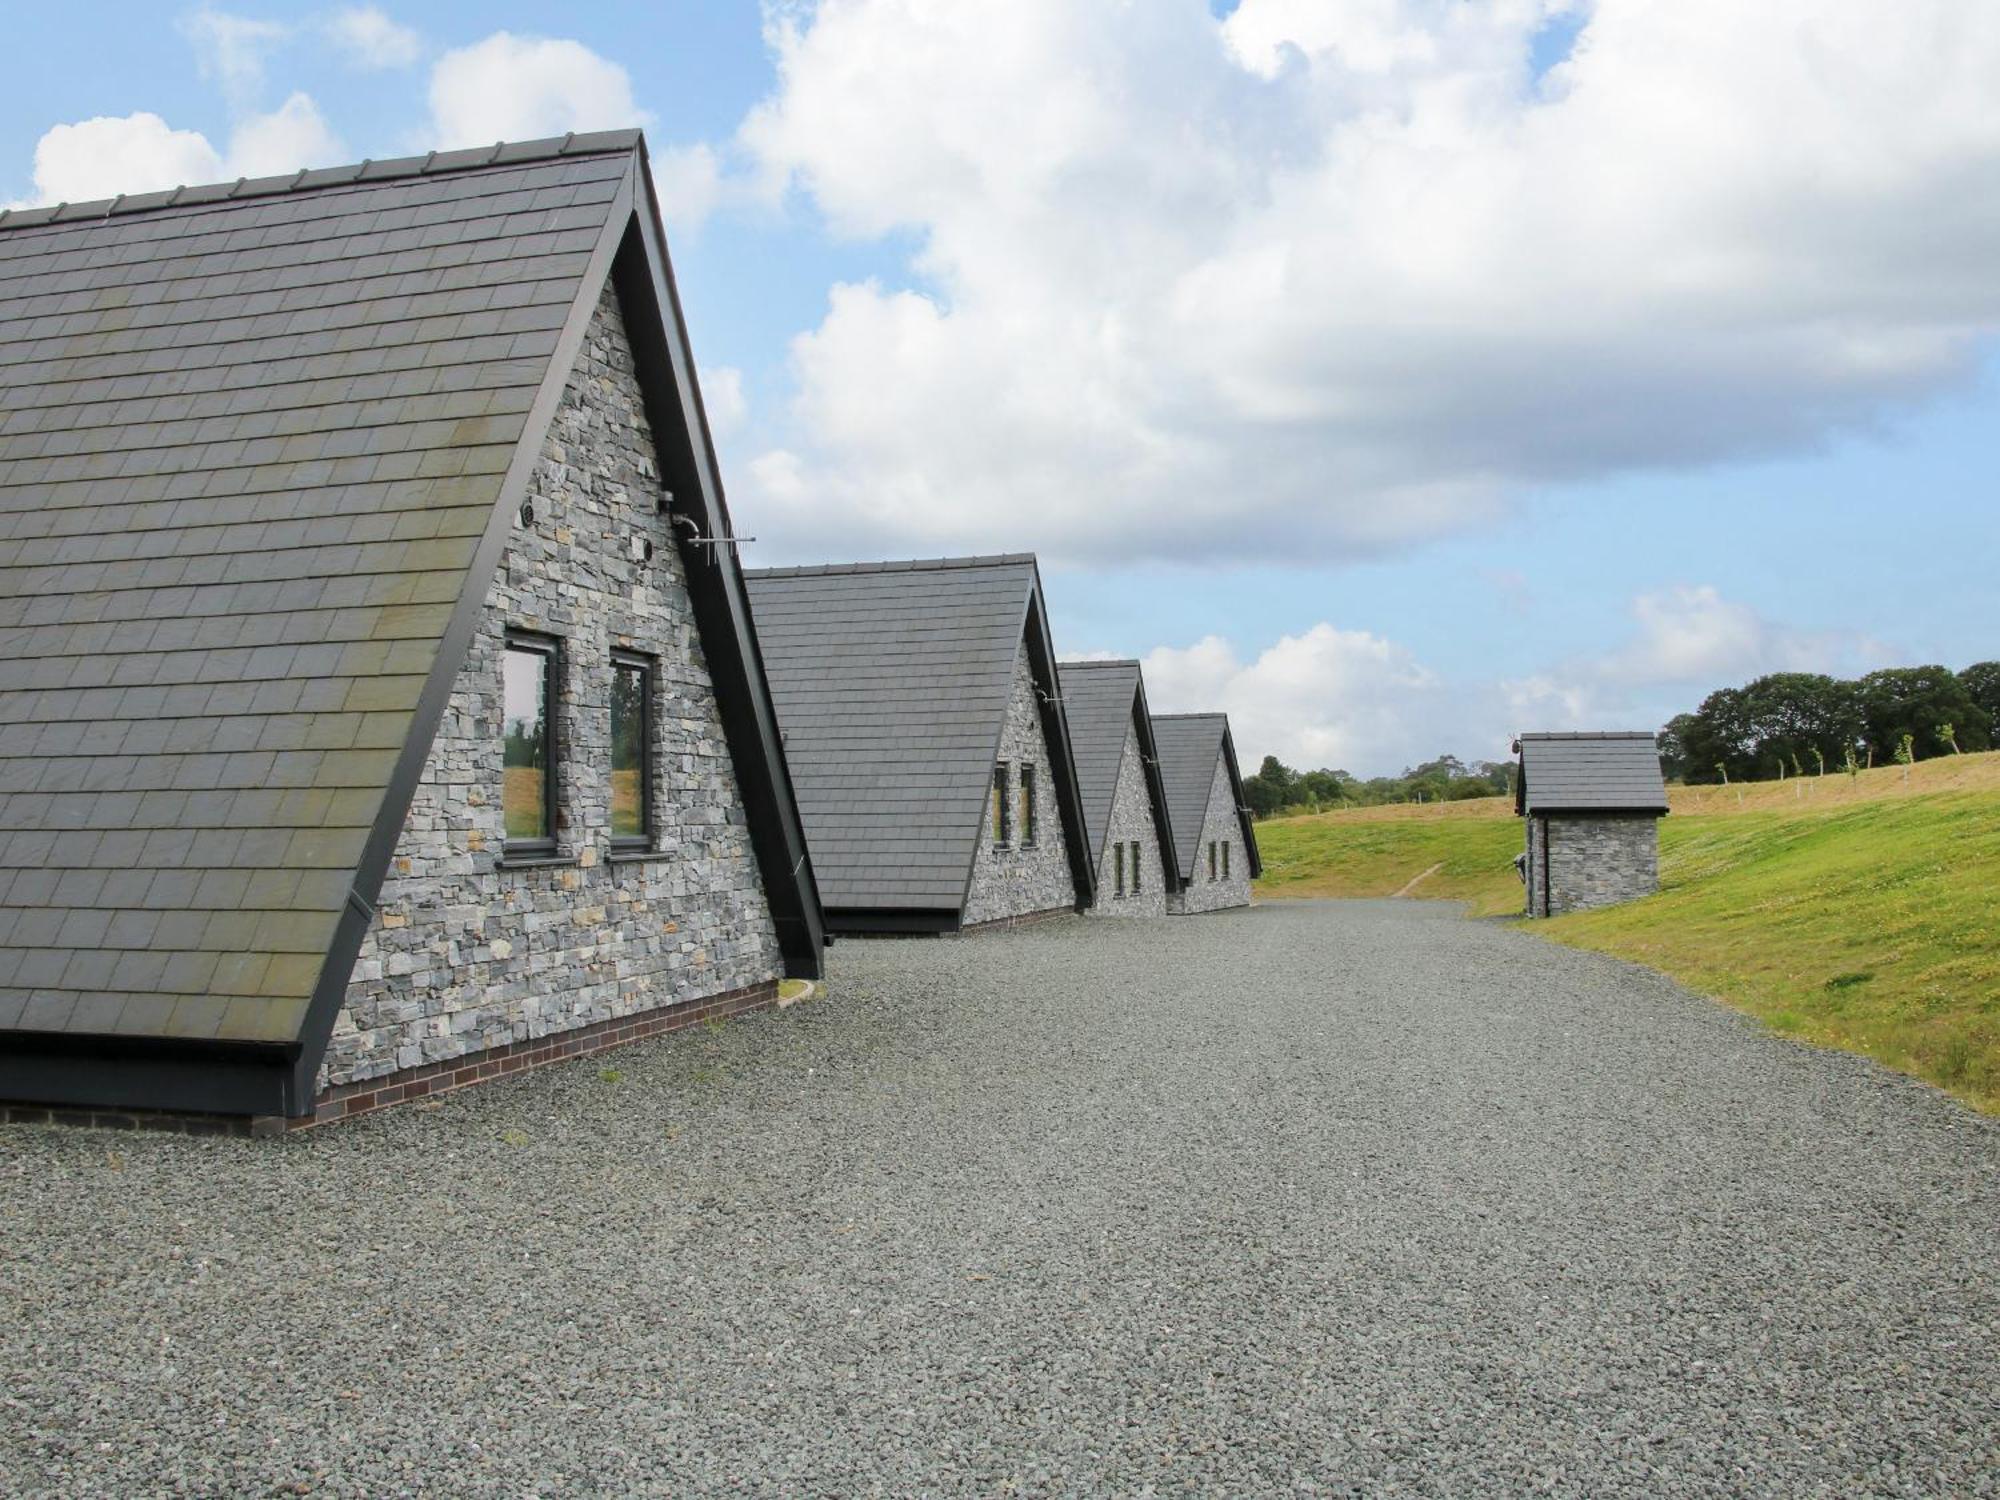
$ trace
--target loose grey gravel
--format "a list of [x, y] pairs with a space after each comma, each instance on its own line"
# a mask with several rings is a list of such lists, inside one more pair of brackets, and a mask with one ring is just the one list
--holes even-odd
[[1141, 924], [1077, 920], [964, 940], [841, 944], [827, 998], [276, 1143], [17, 1127], [0, 1132], [0, 1492], [24, 1495], [763, 1494], [2000, 1495], [2000, 1125], [1861, 1060], [1789, 1044], [1649, 973], [1416, 902], [1289, 905]]

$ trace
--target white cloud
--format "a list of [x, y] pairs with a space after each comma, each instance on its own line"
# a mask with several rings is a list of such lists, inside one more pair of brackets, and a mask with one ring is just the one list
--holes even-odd
[[1805, 630], [1774, 621], [1747, 603], [1726, 598], [1713, 585], [1685, 585], [1636, 595], [1630, 605], [1634, 629], [1627, 640], [1599, 655], [1574, 659], [1543, 672], [1506, 681], [1501, 687], [1514, 721], [1522, 729], [1653, 728], [1676, 713], [1693, 709], [1707, 692], [1774, 672], [1799, 671], [1851, 676], [1903, 658], [1894, 647], [1867, 635], [1845, 630]]
[[1504, 759], [1512, 736], [1526, 730], [1655, 729], [1717, 687], [1735, 685], [1766, 672], [1793, 670], [1852, 675], [1905, 657], [1878, 640], [1844, 631], [1810, 631], [1781, 624], [1703, 584], [1641, 594], [1630, 602], [1631, 631], [1604, 651], [1511, 678], [1454, 680], [1425, 665], [1408, 647], [1379, 635], [1318, 623], [1245, 660], [1231, 643], [1213, 635], [1186, 647], [1159, 647], [1142, 658], [1149, 701], [1155, 712], [1227, 711], [1246, 771], [1270, 753], [1299, 770], [1327, 766], [1366, 776], [1395, 773], [1449, 751], [1467, 759]]
[[669, 234], [691, 234], [697, 231], [716, 207], [724, 191], [720, 165], [713, 149], [703, 144], [683, 147], [667, 147], [649, 152], [654, 191]]
[[641, 125], [650, 118], [636, 106], [626, 69], [573, 40], [523, 37], [500, 31], [475, 44], [446, 53], [433, 68], [429, 90], [432, 123], [427, 145], [444, 149]]
[[217, 149], [201, 132], [173, 128], [159, 116], [145, 111], [122, 117], [101, 117], [53, 126], [36, 143], [33, 166], [34, 192], [15, 206], [84, 201], [175, 187], [293, 171], [301, 167], [335, 164], [351, 157], [307, 95], [295, 92], [276, 111], [243, 119], [232, 132], [226, 151]]
[[352, 159], [352, 153], [330, 127], [309, 95], [294, 91], [276, 111], [242, 120], [232, 131], [225, 172], [227, 177], [273, 175], [307, 167], [333, 165]]
[[422, 40], [416, 31], [395, 21], [373, 4], [344, 8], [324, 20], [323, 29], [330, 42], [355, 66], [372, 70], [391, 70], [411, 66], [422, 54]]
[[181, 19], [178, 26], [193, 45], [202, 77], [218, 80], [233, 108], [248, 108], [263, 85], [267, 55], [290, 36], [291, 28], [285, 24], [241, 16], [204, 6]]
[[1225, 640], [1212, 635], [1186, 648], [1158, 647], [1143, 659], [1148, 701], [1154, 713], [1226, 711], [1245, 772], [1253, 770], [1266, 753], [1297, 768], [1333, 767], [1362, 775], [1385, 774], [1428, 759], [1455, 745], [1475, 757], [1505, 752], [1504, 732], [1496, 725], [1470, 729], [1464, 704], [1406, 648], [1369, 632], [1340, 630], [1322, 621], [1299, 635], [1287, 635], [1246, 663]]
[[724, 365], [711, 365], [700, 374], [700, 385], [704, 405], [712, 435], [720, 440], [740, 430], [748, 417], [748, 402], [740, 369]]
[[1886, 8], [1864, 0], [1599, 0], [1566, 61], [1546, 80], [1530, 77], [1530, 46], [1559, 1], [1246, 0], [1222, 23], [1202, 0], [823, 1], [773, 10], [778, 86], [739, 133], [766, 186], [802, 193], [839, 234], [913, 236], [912, 285], [843, 284], [792, 352], [798, 390], [788, 427], [746, 467], [744, 484], [798, 550], [930, 550], [1032, 544], [1055, 556], [1338, 556], [1380, 551], [1480, 521], [1535, 486], [1782, 451], [1885, 412], [1963, 376], [2000, 320], [2000, 221], [1985, 210], [2000, 190], [2000, 8], [1921, 0]]

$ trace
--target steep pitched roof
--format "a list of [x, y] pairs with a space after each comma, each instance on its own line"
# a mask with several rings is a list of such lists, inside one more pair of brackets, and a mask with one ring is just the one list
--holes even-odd
[[1092, 861], [1102, 862], [1123, 754], [1127, 741], [1135, 734], [1161, 849], [1174, 850], [1172, 823], [1139, 662], [1130, 660], [1065, 662], [1060, 665], [1063, 704], [1069, 723]]
[[1655, 735], [1642, 732], [1523, 733], [1515, 747], [1522, 759], [1516, 786], [1517, 812], [1614, 811], [1666, 813], [1668, 805]]
[[[8, 1052], [94, 1034], [284, 1057], [285, 1110], [301, 1108], [422, 765], [565, 379], [607, 276], [618, 282], [660, 444], [663, 481], [702, 535], [729, 531], [637, 131], [510, 145], [0, 215], [0, 1026]], [[815, 965], [818, 913], [733, 556], [687, 547], [689, 580], [787, 956]]]
[[1225, 765], [1252, 879], [1261, 875], [1261, 863], [1225, 713], [1153, 715], [1153, 726], [1173, 829], [1182, 882], [1192, 880], [1218, 759]]
[[826, 907], [835, 913], [962, 913], [1019, 655], [1025, 642], [1052, 754], [1053, 790], [1073, 856], [1080, 899], [1088, 899], [1092, 878], [1075, 778], [1034, 557], [1022, 555], [746, 570], [759, 637]]

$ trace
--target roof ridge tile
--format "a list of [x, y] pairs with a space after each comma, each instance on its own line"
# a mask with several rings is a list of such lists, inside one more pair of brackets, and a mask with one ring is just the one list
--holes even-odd
[[106, 218], [208, 203], [245, 201], [252, 198], [467, 171], [569, 157], [612, 154], [635, 149], [643, 143], [643, 130], [631, 128], [534, 139], [452, 151], [434, 150], [425, 155], [359, 162], [219, 183], [178, 186], [171, 190], [119, 194], [115, 197], [19, 209], [0, 209], [0, 231]]

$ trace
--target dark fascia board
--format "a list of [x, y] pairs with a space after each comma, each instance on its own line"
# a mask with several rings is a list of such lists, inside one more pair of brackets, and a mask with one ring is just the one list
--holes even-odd
[[1230, 729], [1225, 719], [1222, 737], [1222, 752], [1227, 765], [1235, 808], [1244, 843], [1250, 862], [1250, 879], [1261, 878], [1262, 864], [1254, 833], [1254, 819], [1246, 801]]
[[[736, 546], [699, 543], [674, 526], [711, 676], [736, 690], [717, 693], [725, 733], [745, 804], [749, 831], [789, 975], [820, 978], [828, 930]], [[633, 253], [619, 262], [620, 294], [629, 308], [647, 309], [633, 345], [666, 483], [675, 496], [675, 517], [692, 523], [701, 538], [734, 537], [717, 458], [650, 176], [643, 136], [636, 145], [635, 168], [640, 204]]]
[[375, 915], [375, 905], [456, 678], [466, 658], [507, 542], [597, 303], [633, 213], [638, 157], [634, 154], [563, 325], [449, 620], [367, 839], [309, 1005], [286, 1098], [261, 1112], [299, 1117], [311, 1113], [317, 1072], [347, 991], [355, 960]]
[[1138, 737], [1140, 754], [1147, 781], [1156, 832], [1163, 855], [1163, 866], [1167, 872], [1166, 893], [1173, 894], [1186, 890], [1186, 884], [1180, 873], [1164, 782], [1141, 670], [1134, 695], [1134, 730]]
[[1030, 668], [1039, 691], [1040, 716], [1051, 759], [1051, 769], [1071, 863], [1078, 913], [1091, 909], [1096, 897], [1096, 870], [1090, 849], [1079, 780], [1077, 776], [1058, 670], [1037, 562], [1025, 625]]
[[826, 928], [837, 936], [926, 936], [954, 933], [962, 929], [963, 909], [863, 908], [828, 908], [825, 914]]
[[10, 1030], [0, 1032], [0, 1099], [58, 1107], [126, 1109], [207, 1114], [272, 1115], [285, 1098], [296, 1063], [297, 1044], [259, 1044], [153, 1037]]

